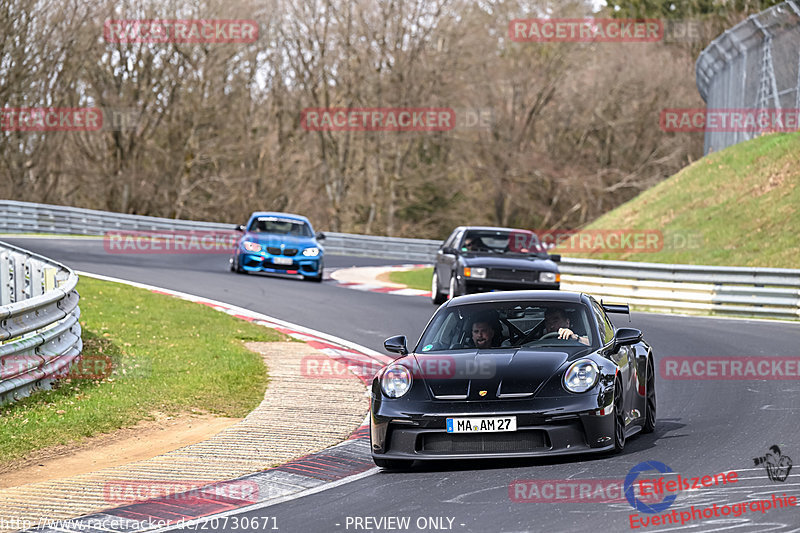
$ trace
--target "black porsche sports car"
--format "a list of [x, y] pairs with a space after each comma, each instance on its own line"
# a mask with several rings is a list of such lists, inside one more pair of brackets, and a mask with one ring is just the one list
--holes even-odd
[[629, 313], [627, 305], [603, 305], [587, 294], [555, 291], [508, 291], [456, 297], [440, 307], [432, 317], [412, 353], [407, 352], [405, 335], [388, 338], [384, 348], [401, 356], [377, 373], [371, 385], [371, 447], [374, 463], [385, 468], [407, 468], [414, 460], [519, 457], [622, 451], [627, 438], [638, 432], [654, 432], [656, 420], [656, 397], [653, 353], [639, 329], [614, 327], [607, 313]]
[[437, 251], [431, 283], [431, 299], [434, 304], [439, 305], [447, 299], [466, 294], [502, 290], [519, 290], [534, 289], [555, 290], [560, 288], [560, 275], [556, 262], [560, 260], [560, 255], [549, 255], [535, 233], [528, 230], [500, 227], [462, 226], [455, 229]]

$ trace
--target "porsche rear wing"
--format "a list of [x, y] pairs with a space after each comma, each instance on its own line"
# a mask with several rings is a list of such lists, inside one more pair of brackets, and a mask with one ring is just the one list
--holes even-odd
[[607, 304], [601, 302], [601, 305], [605, 312], [610, 313], [614, 313], [625, 314], [630, 315], [629, 305], [625, 304]]

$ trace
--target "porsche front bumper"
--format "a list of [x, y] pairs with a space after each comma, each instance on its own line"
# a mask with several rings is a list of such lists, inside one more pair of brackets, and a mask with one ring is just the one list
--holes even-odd
[[[613, 449], [614, 417], [610, 410], [602, 411], [596, 394], [589, 396], [546, 398], [524, 401], [464, 402], [458, 403], [433, 401], [427, 402], [424, 411], [410, 412], [398, 403], [384, 401], [371, 413], [371, 448], [374, 457], [389, 459], [436, 460], [447, 459], [533, 457], [607, 451]], [[446, 418], [517, 416], [517, 430], [512, 432], [473, 433], [446, 433]]]

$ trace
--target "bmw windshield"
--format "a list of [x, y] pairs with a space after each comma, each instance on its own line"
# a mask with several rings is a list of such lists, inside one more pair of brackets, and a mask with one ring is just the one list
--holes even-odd
[[274, 217], [261, 217], [252, 221], [248, 231], [255, 233], [265, 233], [283, 235], [289, 235], [299, 237], [312, 237], [312, 232], [308, 225], [302, 221], [293, 219]]

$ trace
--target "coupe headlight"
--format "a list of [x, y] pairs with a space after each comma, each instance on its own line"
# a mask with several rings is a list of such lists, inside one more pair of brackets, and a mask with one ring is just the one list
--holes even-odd
[[262, 250], [262, 246], [259, 244], [254, 242], [246, 241], [243, 244], [245, 250], [252, 252], [259, 252]]
[[566, 389], [572, 392], [579, 393], [585, 392], [592, 388], [598, 380], [599, 372], [597, 365], [593, 361], [586, 359], [582, 359], [574, 363], [569, 367], [564, 376], [564, 385]]
[[387, 397], [394, 398], [398, 398], [406, 394], [410, 389], [412, 382], [411, 372], [404, 366], [398, 364], [394, 364], [386, 368], [381, 378], [381, 387], [383, 392]]
[[552, 272], [541, 272], [539, 275], [539, 281], [543, 283], [555, 283], [560, 281], [560, 274]]
[[464, 267], [464, 276], [474, 278], [486, 278], [487, 274], [487, 268], [476, 268]]
[[315, 247], [310, 247], [312, 248], [307, 248], [303, 250], [302, 255], [308, 257], [314, 257], [318, 256], [320, 252], [319, 248]]

